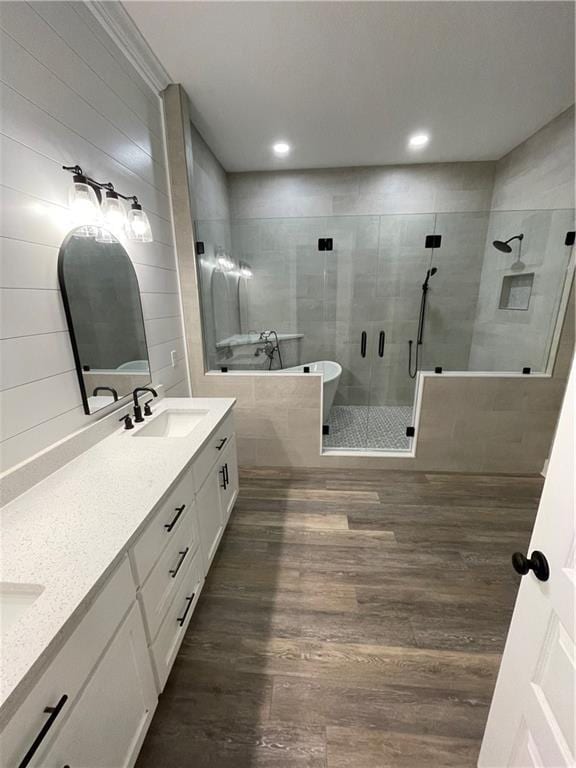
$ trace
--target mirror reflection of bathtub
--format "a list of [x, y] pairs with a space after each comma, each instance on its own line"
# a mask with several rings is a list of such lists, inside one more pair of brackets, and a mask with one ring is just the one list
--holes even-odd
[[305, 368], [309, 369], [309, 373], [321, 373], [323, 377], [323, 424], [327, 424], [330, 412], [338, 386], [342, 371], [340, 364], [334, 361], [315, 361], [296, 366], [283, 369], [283, 373], [290, 372], [304, 373]]

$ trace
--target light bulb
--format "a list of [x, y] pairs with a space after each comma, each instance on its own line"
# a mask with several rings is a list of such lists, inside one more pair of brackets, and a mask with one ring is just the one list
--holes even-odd
[[253, 277], [253, 273], [249, 265], [244, 263], [240, 264], [239, 272], [239, 276], [244, 278], [246, 279], [250, 279]]
[[430, 136], [426, 133], [416, 133], [409, 138], [409, 147], [413, 149], [420, 149], [424, 147], [428, 144], [430, 140]]
[[234, 262], [225, 256], [220, 256], [217, 260], [220, 267], [224, 270], [229, 271], [234, 268]]
[[145, 243], [153, 242], [152, 232], [148, 218], [145, 212], [137, 202], [133, 202], [128, 215], [128, 223], [127, 227], [128, 237], [132, 240]]
[[80, 225], [89, 224], [98, 224], [101, 218], [101, 214], [98, 199], [94, 189], [87, 181], [85, 176], [78, 174], [73, 176], [73, 185], [69, 193], [69, 206], [74, 224]]
[[279, 141], [274, 144], [272, 148], [275, 155], [279, 157], [284, 157], [288, 155], [291, 150], [291, 146], [287, 142], [283, 141]]
[[110, 229], [115, 232], [122, 232], [127, 224], [127, 216], [123, 205], [116, 192], [112, 190], [107, 190], [105, 196], [102, 206], [102, 212], [105, 222]]

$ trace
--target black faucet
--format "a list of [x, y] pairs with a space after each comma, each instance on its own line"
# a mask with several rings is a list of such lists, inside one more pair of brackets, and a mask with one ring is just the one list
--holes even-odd
[[138, 401], [138, 392], [150, 392], [154, 397], [158, 396], [157, 391], [150, 387], [140, 387], [133, 390], [134, 408], [134, 420], [137, 424], [145, 420], [142, 414], [142, 409]]
[[105, 386], [98, 386], [100, 387], [96, 387], [93, 391], [93, 396], [97, 396], [99, 391], [106, 391], [111, 392], [115, 403], [117, 400], [118, 402], [118, 397], [117, 390], [111, 387]]

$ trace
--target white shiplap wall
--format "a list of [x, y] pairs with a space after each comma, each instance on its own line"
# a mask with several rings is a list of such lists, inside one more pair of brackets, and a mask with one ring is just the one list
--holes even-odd
[[[99, 417], [84, 415], [57, 280], [57, 251], [69, 227], [66, 205], [71, 178], [60, 165], [78, 163], [94, 178], [112, 181], [119, 190], [137, 195], [148, 213], [155, 238], [154, 244], [125, 243], [136, 269], [140, 285], [154, 382], [164, 385], [170, 396], [189, 394], [164, 150], [161, 102], [82, 3], [69, 2], [0, 3], [0, 169], [0, 389], [2, 470], [8, 469]], [[171, 350], [177, 351], [177, 366], [171, 365]]]

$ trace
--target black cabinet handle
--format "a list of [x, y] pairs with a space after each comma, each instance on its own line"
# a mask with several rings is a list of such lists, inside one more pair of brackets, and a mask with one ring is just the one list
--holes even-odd
[[229, 438], [225, 437], [221, 439], [220, 444], [216, 446], [216, 448], [218, 451], [222, 450], [228, 439]]
[[37, 750], [55, 721], [68, 699], [68, 695], [64, 694], [54, 707], [49, 706], [44, 708], [43, 712], [51, 716], [46, 721], [19, 765], [18, 768], [26, 768], [29, 764]]
[[385, 333], [384, 331], [380, 331], [379, 337], [379, 341], [378, 352], [380, 358], [384, 357], [385, 339]]
[[175, 578], [189, 550], [188, 546], [184, 551], [180, 551], [179, 554], [181, 557], [175, 568], [170, 570], [169, 572], [173, 579]]
[[186, 608], [182, 617], [178, 618], [177, 621], [181, 627], [184, 623], [191, 606], [194, 599], [195, 593], [193, 593], [192, 596], [186, 598], [187, 604]]
[[171, 532], [178, 520], [182, 513], [186, 507], [186, 504], [184, 504], [179, 507], [176, 507], [175, 510], [177, 513], [176, 515], [170, 523], [164, 525], [167, 532]]
[[362, 331], [361, 336], [361, 355], [364, 359], [366, 356], [367, 340], [367, 336], [366, 331]]
[[226, 471], [225, 466], [227, 465], [224, 465], [220, 470], [222, 477], [223, 483], [219, 486], [223, 489], [226, 490], [227, 486]]
[[545, 556], [542, 552], [536, 550], [532, 552], [530, 559], [526, 558], [521, 552], [515, 552], [512, 556], [512, 563], [516, 572], [522, 575], [526, 575], [531, 569], [539, 581], [546, 581], [549, 579], [550, 571], [548, 562]]
[[224, 466], [225, 478], [226, 485], [228, 485], [230, 484], [229, 477], [228, 466], [227, 462]]

